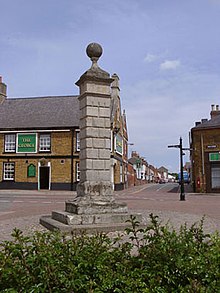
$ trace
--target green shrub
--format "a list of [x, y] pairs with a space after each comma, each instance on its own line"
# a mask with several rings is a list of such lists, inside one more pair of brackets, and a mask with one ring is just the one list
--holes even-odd
[[183, 225], [178, 233], [167, 225], [160, 225], [158, 217], [150, 214], [151, 224], [144, 229], [139, 229], [139, 224], [134, 217], [130, 219], [131, 227], [125, 231], [129, 236], [129, 241], [122, 237], [113, 239], [102, 233], [92, 236], [86, 234], [66, 236], [59, 233], [37, 233], [27, 237], [23, 235], [21, 231], [15, 229], [13, 233], [14, 240], [2, 242], [0, 252], [0, 292], [84, 292], [127, 292], [213, 292], [220, 292], [220, 238], [218, 233], [211, 235], [205, 234], [203, 230], [203, 218], [198, 226], [193, 225], [190, 229]]

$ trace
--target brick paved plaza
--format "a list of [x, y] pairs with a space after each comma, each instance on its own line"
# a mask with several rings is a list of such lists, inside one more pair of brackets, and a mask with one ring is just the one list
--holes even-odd
[[[160, 217], [163, 222], [167, 222], [169, 220], [172, 225], [177, 228], [182, 224], [186, 223], [190, 225], [200, 220], [205, 214], [205, 220], [204, 227], [206, 232], [213, 232], [216, 230], [220, 231], [220, 215], [219, 211], [220, 201], [220, 194], [200, 194], [186, 193], [186, 201], [180, 201], [178, 192], [170, 192], [175, 190], [172, 185], [168, 184], [163, 185], [157, 184], [147, 184], [114, 193], [116, 200], [122, 201], [127, 203], [129, 210], [142, 213], [144, 223], [149, 222], [149, 214], [152, 212]], [[74, 192], [50, 191], [45, 192], [41, 191], [18, 191], [0, 190], [0, 241], [11, 239], [10, 234], [15, 226], [26, 233], [30, 233], [37, 230], [43, 231], [47, 230], [39, 224], [39, 220], [40, 216], [50, 214], [52, 210], [64, 210], [64, 204], [66, 200], [73, 198], [77, 194]]]

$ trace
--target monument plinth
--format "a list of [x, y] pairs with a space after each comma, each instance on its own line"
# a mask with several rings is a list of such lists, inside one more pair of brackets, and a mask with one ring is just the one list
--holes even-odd
[[[130, 217], [126, 204], [116, 202], [113, 193], [110, 170], [111, 132], [110, 114], [111, 104], [111, 84], [113, 81], [109, 73], [101, 69], [98, 65], [98, 61], [102, 54], [102, 48], [98, 43], [93, 43], [87, 46], [86, 52], [92, 62], [91, 68], [84, 73], [76, 83], [79, 88], [80, 93], [79, 98], [80, 124], [80, 181], [77, 187], [77, 196], [72, 200], [66, 202], [65, 208], [65, 212], [52, 212], [51, 220], [58, 221], [66, 225], [75, 226], [80, 226], [81, 230], [83, 225], [99, 224], [104, 225], [112, 224], [123, 225]], [[136, 215], [140, 221], [142, 215]], [[41, 223], [45, 226], [41, 217]]]

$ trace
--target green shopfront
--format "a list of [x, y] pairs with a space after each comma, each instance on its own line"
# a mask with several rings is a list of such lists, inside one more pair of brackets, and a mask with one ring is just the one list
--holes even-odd
[[213, 152], [209, 153], [205, 153], [204, 164], [203, 168], [204, 172], [204, 175], [206, 179], [206, 191], [209, 192], [214, 192], [219, 193], [220, 191], [220, 153], [218, 152]]

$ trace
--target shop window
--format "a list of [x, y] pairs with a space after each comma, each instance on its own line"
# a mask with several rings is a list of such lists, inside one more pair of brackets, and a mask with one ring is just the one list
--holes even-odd
[[51, 135], [49, 134], [40, 134], [39, 143], [39, 151], [42, 152], [47, 152], [51, 151]]
[[80, 173], [79, 166], [79, 162], [76, 162], [76, 181], [79, 182], [80, 180]]
[[6, 162], [8, 163], [4, 163], [3, 168], [3, 178], [4, 180], [8, 180], [13, 181], [15, 178], [15, 163], [13, 162]]
[[80, 151], [80, 132], [78, 131], [75, 132], [76, 136], [76, 151]]
[[15, 152], [16, 148], [16, 135], [14, 134], [6, 134], [5, 137], [5, 152]]
[[212, 166], [211, 171], [211, 184], [212, 182], [211, 187], [214, 188], [220, 188], [220, 166], [219, 166], [215, 165], [217, 166]]
[[36, 175], [36, 166], [32, 164], [30, 164], [27, 169], [27, 176], [30, 177], [35, 177]]

